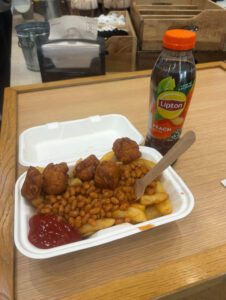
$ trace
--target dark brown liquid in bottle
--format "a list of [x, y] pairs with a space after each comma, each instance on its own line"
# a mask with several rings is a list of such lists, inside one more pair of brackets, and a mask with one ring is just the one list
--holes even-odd
[[[156, 90], [159, 82], [166, 77], [171, 76], [175, 79], [175, 85], [177, 86], [182, 85], [195, 80], [196, 70], [195, 65], [189, 62], [185, 61], [174, 61], [167, 59], [160, 59], [157, 63], [153, 70], [151, 78], [152, 86], [153, 90]], [[178, 132], [178, 136], [171, 138], [159, 139], [152, 136], [151, 137], [150, 132], [146, 135], [145, 146], [153, 147], [159, 151], [162, 155], [166, 154], [171, 147], [176, 143], [180, 136], [180, 132]]]

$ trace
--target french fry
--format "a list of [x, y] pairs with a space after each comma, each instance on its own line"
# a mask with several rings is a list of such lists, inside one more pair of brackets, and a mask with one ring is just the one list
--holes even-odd
[[164, 200], [163, 202], [156, 204], [155, 205], [156, 209], [163, 215], [166, 215], [172, 213], [173, 209], [172, 211], [172, 207], [171, 203], [169, 199]]
[[143, 205], [139, 203], [134, 203], [130, 206], [135, 207], [143, 211], [145, 210], [145, 205]]
[[75, 169], [79, 162], [80, 163], [82, 160], [82, 158], [81, 158], [77, 160], [75, 164], [72, 168], [69, 175], [69, 178], [73, 178]]
[[128, 212], [127, 211], [117, 210], [113, 212], [112, 216], [115, 218], [124, 218], [128, 217]]
[[104, 154], [100, 160], [100, 162], [105, 161], [112, 161], [115, 155], [113, 151], [109, 152], [106, 152], [108, 153]]
[[147, 218], [147, 220], [155, 219], [156, 218], [161, 216], [161, 214], [158, 210], [153, 204], [152, 206], [148, 206], [145, 210], [144, 212]]
[[147, 169], [152, 169], [155, 165], [155, 163], [149, 160], [142, 158], [140, 158], [135, 161], [138, 163], [144, 165], [147, 167], [149, 168]]
[[126, 216], [129, 217], [131, 219], [131, 223], [139, 223], [147, 221], [146, 215], [145, 214], [143, 210], [142, 212], [142, 210], [135, 207], [131, 207], [133, 206], [129, 207], [128, 211], [127, 212], [128, 215]]
[[[169, 198], [167, 199], [162, 202], [155, 205], [156, 209], [163, 215], [166, 215], [172, 213], [172, 206], [170, 201]], [[159, 182], [161, 181], [158, 181], [156, 187], [156, 191], [159, 192], [164, 192], [164, 189], [161, 183]]]
[[82, 181], [78, 178], [69, 178], [69, 182], [68, 180], [69, 186], [81, 186], [82, 185]]
[[42, 174], [44, 170], [44, 168], [42, 167], [36, 166], [36, 169]]
[[96, 232], [97, 231], [110, 227], [115, 224], [115, 219], [111, 218], [103, 218], [105, 219], [100, 219], [96, 220], [96, 225], [92, 226], [93, 225], [87, 224], [83, 225], [79, 230], [82, 235], [84, 236], [88, 236]]
[[113, 217], [116, 218], [124, 218], [129, 217], [131, 219], [131, 223], [135, 223], [145, 222], [147, 219], [143, 210], [139, 208], [132, 206], [131, 205], [127, 211], [123, 211], [119, 210], [113, 212]]
[[156, 186], [156, 192], [161, 193], [161, 192], [165, 192], [163, 187], [160, 181], [157, 181]]
[[144, 205], [150, 205], [154, 204], [159, 203], [167, 199], [168, 199], [169, 195], [167, 193], [163, 192], [159, 193], [156, 193], [152, 195], [143, 195], [140, 199], [140, 203]]

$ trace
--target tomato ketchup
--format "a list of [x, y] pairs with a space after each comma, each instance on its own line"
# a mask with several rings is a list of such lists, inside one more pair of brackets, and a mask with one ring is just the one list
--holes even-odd
[[38, 248], [47, 249], [74, 242], [81, 240], [81, 236], [79, 232], [64, 221], [62, 220], [58, 220], [57, 216], [51, 215], [33, 215], [29, 220], [29, 224], [30, 228], [28, 238], [31, 243]]

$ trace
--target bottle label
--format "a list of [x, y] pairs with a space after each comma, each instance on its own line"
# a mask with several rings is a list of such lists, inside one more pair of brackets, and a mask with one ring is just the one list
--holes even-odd
[[165, 78], [159, 82], [157, 87], [152, 91], [150, 105], [150, 120], [151, 135], [156, 138], [163, 139], [168, 138], [173, 140], [178, 138], [181, 132], [181, 129], [183, 125], [193, 92], [194, 84], [194, 80], [187, 83], [175, 86], [175, 80], [170, 76]]

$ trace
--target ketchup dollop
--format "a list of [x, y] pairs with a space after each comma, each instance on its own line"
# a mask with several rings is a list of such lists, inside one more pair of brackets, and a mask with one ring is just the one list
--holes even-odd
[[29, 241], [35, 246], [39, 248], [46, 249], [51, 248], [69, 243], [75, 242], [81, 240], [81, 236], [79, 232], [64, 221], [63, 220], [59, 221], [56, 216], [52, 215], [33, 215], [29, 220], [29, 224], [30, 228], [28, 236]]

